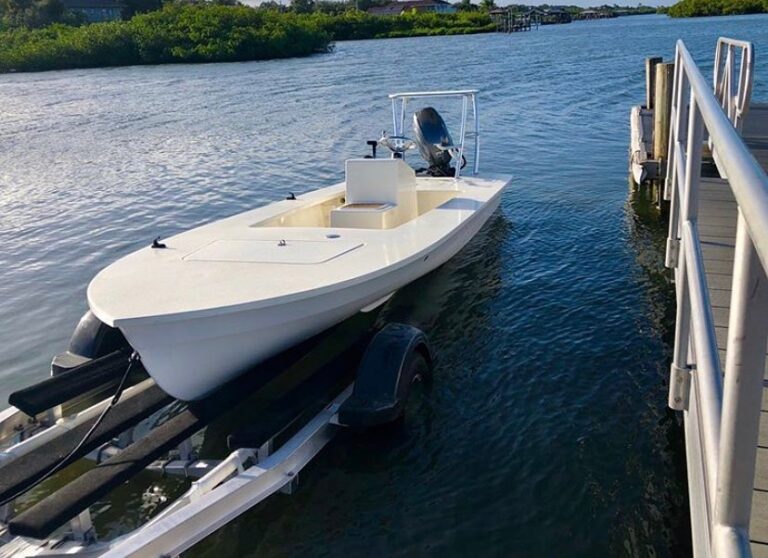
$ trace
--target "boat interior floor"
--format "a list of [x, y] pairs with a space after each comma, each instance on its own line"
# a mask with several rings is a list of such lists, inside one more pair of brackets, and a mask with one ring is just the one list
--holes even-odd
[[[285, 212], [253, 224], [252, 227], [298, 227], [331, 228], [333, 212], [339, 210], [380, 212], [395, 209], [394, 204], [382, 203], [348, 203], [343, 191], [333, 194], [330, 199], [322, 200], [316, 203]], [[390, 222], [388, 228], [403, 224], [424, 214], [457, 197], [461, 193], [455, 189], [417, 189], [416, 194], [416, 211], [401, 215], [397, 220]], [[380, 228], [375, 225], [369, 228]]]

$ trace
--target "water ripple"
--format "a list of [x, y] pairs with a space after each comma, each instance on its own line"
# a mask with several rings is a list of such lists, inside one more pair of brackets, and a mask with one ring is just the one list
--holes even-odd
[[[629, 105], [643, 100], [643, 57], [672, 54], [675, 38], [683, 36], [697, 59], [710, 64], [715, 38], [723, 33], [766, 44], [768, 18], [761, 16], [678, 22], [655, 16], [545, 27], [531, 33], [339, 43], [334, 54], [294, 60], [229, 64], [119, 68], [2, 76], [0, 84], [0, 396], [45, 375], [50, 355], [64, 348], [71, 328], [85, 308], [84, 293], [88, 280], [100, 268], [160, 235], [165, 235], [341, 179], [344, 159], [368, 152], [364, 142], [392, 125], [386, 93], [404, 90], [480, 87], [484, 169], [516, 176], [498, 214], [468, 248], [441, 269], [403, 291], [386, 310], [393, 319], [407, 320], [428, 330], [439, 357], [435, 384], [401, 432], [386, 440], [351, 436], [331, 445], [307, 471], [298, 495], [272, 500], [211, 537], [195, 550], [198, 555], [421, 556], [675, 556], [686, 552], [685, 495], [680, 472], [679, 428], [665, 409], [666, 352], [652, 299], [659, 292], [636, 261], [649, 242], [626, 215], [626, 158]], [[99, 516], [107, 533], [121, 533], [178, 486], [146, 483], [121, 491], [122, 505]], [[755, 97], [768, 96], [768, 70], [759, 61]]]

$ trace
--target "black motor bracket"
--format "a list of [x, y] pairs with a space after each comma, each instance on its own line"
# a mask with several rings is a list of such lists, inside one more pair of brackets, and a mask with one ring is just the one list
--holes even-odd
[[54, 407], [75, 399], [91, 390], [110, 384], [120, 379], [124, 373], [128, 365], [132, 349], [120, 330], [106, 325], [97, 318], [92, 312], [88, 311], [80, 320], [70, 340], [67, 351], [55, 355], [51, 364], [51, 377], [28, 387], [13, 392], [9, 398], [9, 402], [32, 417]]
[[344, 426], [357, 427], [370, 427], [391, 422], [402, 416], [411, 386], [417, 381], [430, 379], [432, 373], [433, 363], [432, 352], [426, 335], [416, 327], [397, 323], [390, 323], [380, 330], [373, 338], [366, 349], [358, 369], [352, 394], [341, 406], [338, 412], [338, 422]]
[[68, 350], [70, 352], [88, 358], [98, 358], [119, 349], [126, 349], [130, 346], [120, 330], [102, 323], [89, 309], [81, 318], [70, 340]]
[[80, 366], [90, 360], [100, 358], [116, 351], [123, 351], [129, 354], [131, 349], [127, 341], [119, 329], [108, 326], [102, 322], [89, 310], [81, 318], [73, 333], [66, 351], [55, 356], [52, 362], [51, 370], [53, 376], [66, 372]]

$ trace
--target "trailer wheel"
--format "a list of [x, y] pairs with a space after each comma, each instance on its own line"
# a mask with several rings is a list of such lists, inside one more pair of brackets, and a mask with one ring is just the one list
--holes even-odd
[[426, 335], [418, 328], [402, 324], [393, 323], [386, 326], [374, 336], [366, 349], [357, 372], [353, 392], [349, 399], [339, 409], [338, 417], [339, 423], [346, 426], [362, 428], [386, 424], [402, 418], [409, 393], [413, 384], [430, 380], [432, 373], [432, 354]]

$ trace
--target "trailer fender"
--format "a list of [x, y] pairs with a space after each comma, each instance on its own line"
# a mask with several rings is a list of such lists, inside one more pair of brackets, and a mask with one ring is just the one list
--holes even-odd
[[366, 349], [357, 372], [352, 395], [340, 408], [338, 414], [338, 422], [343, 425], [353, 427], [368, 427], [388, 423], [400, 418], [403, 414], [411, 387], [416, 382], [431, 379], [433, 364], [432, 352], [426, 335], [420, 329], [404, 324], [392, 323], [387, 325], [374, 336]]

